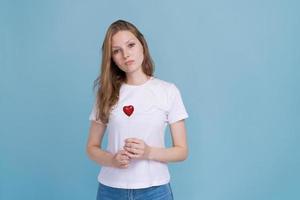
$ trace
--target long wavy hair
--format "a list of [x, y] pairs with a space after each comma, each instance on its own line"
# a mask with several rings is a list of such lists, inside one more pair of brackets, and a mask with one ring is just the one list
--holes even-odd
[[108, 123], [109, 115], [113, 106], [118, 102], [119, 98], [119, 93], [121, 85], [126, 81], [126, 75], [114, 62], [112, 58], [112, 38], [117, 32], [122, 31], [130, 31], [141, 43], [143, 47], [144, 59], [142, 63], [142, 69], [144, 73], [148, 76], [153, 76], [154, 68], [154, 64], [151, 58], [147, 43], [143, 35], [132, 23], [122, 20], [117, 20], [110, 25], [106, 33], [102, 46], [102, 58], [100, 74], [94, 82], [94, 89], [97, 89], [96, 106], [97, 110], [96, 115], [96, 120], [99, 120], [103, 123]]

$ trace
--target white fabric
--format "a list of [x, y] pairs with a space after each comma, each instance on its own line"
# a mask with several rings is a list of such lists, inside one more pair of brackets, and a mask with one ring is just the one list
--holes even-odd
[[[113, 154], [124, 148], [124, 139], [134, 137], [144, 140], [148, 145], [156, 147], [165, 147], [164, 140], [164, 134], [166, 126], [180, 120], [187, 118], [188, 116], [179, 91], [174, 84], [152, 77], [146, 83], [137, 86], [133, 85], [123, 84], [120, 89], [119, 101], [113, 108], [109, 117], [109, 121], [107, 125], [108, 141], [107, 151]], [[167, 164], [161, 162], [146, 160], [131, 160], [128, 169], [121, 169], [103, 166], [98, 177], [98, 181], [105, 185], [113, 187], [131, 189], [144, 188], [152, 186], [165, 184], [169, 182], [170, 177]], [[123, 111], [123, 106], [134, 105], [134, 112], [128, 117]], [[94, 107], [88, 119], [95, 121], [96, 108]]]

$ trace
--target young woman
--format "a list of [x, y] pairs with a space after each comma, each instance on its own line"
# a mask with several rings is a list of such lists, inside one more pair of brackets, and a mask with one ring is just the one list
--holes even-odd
[[[102, 48], [102, 57], [101, 72], [95, 83], [97, 89], [97, 98], [89, 118], [91, 123], [87, 145], [87, 155], [102, 167], [98, 177], [99, 184], [97, 198], [102, 200], [111, 199], [121, 200], [130, 199], [154, 200], [156, 199], [165, 200], [174, 199], [170, 185], [170, 177], [167, 165], [168, 162], [184, 161], [187, 157], [188, 151], [184, 119], [188, 117], [178, 89], [174, 84], [158, 79], [153, 76], [154, 67], [145, 38], [133, 24], [122, 20], [118, 20], [110, 25], [106, 33]], [[170, 126], [173, 144], [171, 148], [166, 148], [164, 142], [164, 132], [167, 125]], [[105, 130], [108, 134], [108, 148], [104, 150], [101, 144]]]

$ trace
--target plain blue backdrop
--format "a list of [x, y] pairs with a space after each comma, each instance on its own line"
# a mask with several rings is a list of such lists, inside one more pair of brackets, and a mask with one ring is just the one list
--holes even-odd
[[[99, 70], [100, 50], [105, 32], [108, 26], [117, 19], [129, 20], [137, 26], [146, 37], [156, 66], [155, 77], [175, 83], [180, 90], [190, 117], [187, 121], [188, 137], [190, 151], [189, 158], [183, 163], [170, 164], [173, 192], [177, 200], [293, 200], [300, 199], [300, 136], [300, 37], [300, 3], [296, 0], [222, 0], [204, 1], [200, 0], [184, 1], [164, 0], [142, 1], [132, 0], [122, 1], [96, 0], [92, 1], [66, 0], [40, 1], [1, 1], [0, 6], [0, 189], [0, 200], [15, 200], [19, 199], [38, 200], [70, 200], [95, 199], [99, 167], [87, 158], [85, 148], [89, 125], [88, 118], [94, 98], [92, 87]], [[169, 131], [165, 135], [170, 145]]]

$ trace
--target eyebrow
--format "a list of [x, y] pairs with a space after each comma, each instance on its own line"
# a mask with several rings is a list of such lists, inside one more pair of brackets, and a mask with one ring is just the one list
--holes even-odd
[[[129, 39], [129, 40], [124, 43], [127, 44], [133, 40], [135, 39], [133, 38]], [[112, 48], [120, 48], [120, 46], [112, 46]]]

